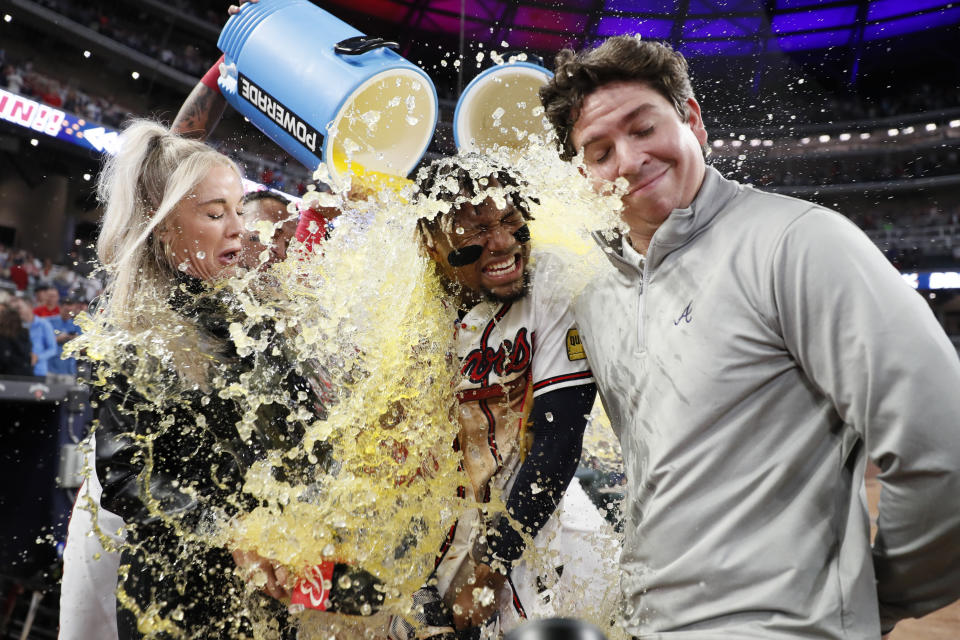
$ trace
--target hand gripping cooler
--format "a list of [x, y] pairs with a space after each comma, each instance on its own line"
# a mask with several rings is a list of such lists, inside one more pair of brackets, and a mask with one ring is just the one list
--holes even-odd
[[434, 85], [426, 73], [390, 49], [397, 44], [369, 37], [306, 0], [262, 0], [255, 4], [246, 4], [228, 20], [217, 43], [226, 56], [218, 83], [226, 101], [297, 160], [312, 170], [325, 160], [335, 178], [349, 169], [348, 160], [364, 170], [405, 177], [418, 163], [433, 136], [439, 106]]
[[488, 151], [496, 147], [505, 147], [518, 150], [526, 146], [531, 136], [535, 135], [544, 141], [550, 129], [545, 118], [539, 97], [539, 89], [549, 81], [553, 74], [538, 64], [517, 60], [517, 54], [507, 54], [508, 62], [490, 67], [474, 78], [463, 91], [458, 101], [454, 116], [454, 139], [458, 149]]

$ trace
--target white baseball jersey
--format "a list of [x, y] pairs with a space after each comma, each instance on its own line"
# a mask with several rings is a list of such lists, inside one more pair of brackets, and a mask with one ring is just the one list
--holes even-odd
[[[483, 502], [489, 501], [492, 488], [500, 489], [505, 500], [527, 448], [524, 430], [536, 397], [554, 390], [591, 383], [592, 378], [563, 288], [550, 282], [560, 275], [560, 264], [548, 254], [538, 254], [532, 262], [530, 290], [524, 298], [508, 303], [483, 302], [474, 307], [456, 325], [456, 344], [463, 377], [456, 389], [460, 406], [460, 430], [457, 443], [463, 456], [463, 465], [471, 486], [463, 488], [462, 495]], [[476, 509], [464, 513], [451, 530], [443, 547], [437, 568], [438, 590], [443, 594], [458, 587], [460, 581], [472, 573], [471, 551], [482, 518]], [[537, 572], [520, 562], [511, 574], [510, 594], [501, 594], [501, 624], [508, 629], [529, 615], [527, 609], [535, 604]], [[539, 547], [558, 534], [563, 537], [563, 512], [561, 505], [535, 539]], [[594, 532], [603, 527], [602, 519], [577, 485], [578, 509], [591, 511], [596, 515]], [[566, 416], [555, 416], [558, 422]]]

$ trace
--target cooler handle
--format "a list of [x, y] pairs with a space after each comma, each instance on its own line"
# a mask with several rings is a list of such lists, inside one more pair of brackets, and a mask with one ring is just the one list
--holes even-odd
[[359, 55], [378, 48], [390, 48], [395, 49], [399, 47], [399, 43], [394, 41], [388, 41], [378, 37], [370, 37], [361, 35], [345, 39], [339, 42], [334, 45], [334, 51], [341, 55]]

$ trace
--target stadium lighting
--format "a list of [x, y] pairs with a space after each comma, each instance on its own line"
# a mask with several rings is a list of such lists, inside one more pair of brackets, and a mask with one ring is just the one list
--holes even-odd
[[742, 141], [737, 139], [738, 140], [733, 140], [731, 143], [733, 147], [738, 148], [742, 146]]
[[131, 73], [131, 77], [135, 80], [139, 79], [140, 75], [138, 71], [134, 71]]
[[34, 138], [33, 137], [30, 141], [30, 144], [35, 147], [38, 146], [39, 142], [38, 139]]
[[10, 23], [12, 20], [12, 16], [9, 14], [4, 14], [4, 18], [3, 18], [5, 22]]
[[819, 142], [824, 143], [829, 142], [831, 138], [829, 134], [823, 134], [818, 137]]
[[872, 133], [868, 132], [861, 132], [859, 136], [861, 140], [866, 140], [870, 138]]
[[905, 127], [902, 131], [903, 134], [908, 135], [914, 133], [915, 130], [913, 126], [907, 126], [909, 127]]
[[800, 140], [800, 143], [805, 145], [809, 143], [810, 142], [810, 138], [809, 137], [805, 137]]
[[929, 123], [925, 125], [925, 130], [929, 132], [931, 132], [937, 129], [937, 125], [934, 123]]
[[848, 141], [852, 138], [850, 133], [841, 133], [839, 137], [840, 142], [841, 141]]
[[773, 140], [767, 139], [762, 141], [762, 143], [764, 147], [772, 147], [773, 145]]
[[92, 53], [88, 50], [84, 50], [83, 53], [83, 57], [86, 58], [90, 58], [91, 54]]
[[757, 139], [751, 139], [749, 143], [751, 147], [756, 147], [760, 146], [761, 142], [761, 140]]
[[713, 142], [713, 146], [716, 148], [722, 147], [724, 145], [724, 141], [721, 139], [715, 139]]
[[83, 180], [86, 181], [90, 181], [92, 177], [90, 173], [84, 173], [83, 176]]
[[900, 130], [896, 129], [889, 129], [887, 132], [888, 136], [894, 137], [898, 135]]
[[955, 128], [960, 127], [960, 120], [953, 120], [951, 121], [950, 121], [949, 125], [951, 128]]

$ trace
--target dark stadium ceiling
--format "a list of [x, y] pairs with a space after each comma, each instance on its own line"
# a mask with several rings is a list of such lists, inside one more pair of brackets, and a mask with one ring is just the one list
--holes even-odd
[[840, 47], [856, 48], [873, 42], [960, 23], [960, 2], [956, 0], [458, 0], [327, 0], [315, 3], [337, 14], [339, 8], [360, 13], [412, 30], [458, 37], [462, 26], [466, 40], [531, 51], [554, 52], [565, 46], [581, 47], [612, 35], [633, 34], [670, 41], [688, 56], [749, 55]]

